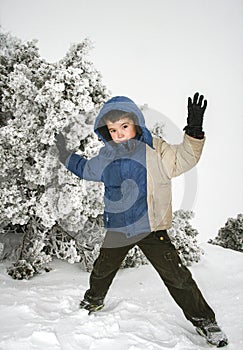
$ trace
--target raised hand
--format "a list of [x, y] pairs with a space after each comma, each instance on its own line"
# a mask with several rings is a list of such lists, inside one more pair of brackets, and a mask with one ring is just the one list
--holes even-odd
[[204, 132], [202, 131], [203, 121], [204, 114], [207, 106], [207, 100], [205, 100], [203, 95], [199, 95], [198, 91], [197, 93], [194, 94], [193, 101], [190, 96], [188, 99], [188, 109], [187, 126], [182, 130], [185, 130], [188, 135], [194, 137], [199, 138], [203, 138], [204, 136]]

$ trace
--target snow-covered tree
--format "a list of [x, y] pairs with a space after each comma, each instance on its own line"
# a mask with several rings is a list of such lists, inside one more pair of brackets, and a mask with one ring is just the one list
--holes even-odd
[[167, 231], [170, 237], [172, 242], [177, 250], [184, 265], [189, 266], [194, 262], [199, 262], [200, 258], [203, 253], [203, 251], [198, 245], [196, 237], [198, 235], [198, 231], [192, 227], [189, 221], [193, 218], [194, 214], [192, 211], [179, 209], [179, 210], [174, 212], [172, 222], [172, 228]]
[[[28, 246], [28, 251], [22, 247], [21, 260], [26, 260], [33, 265], [34, 270], [39, 271], [36, 261], [39, 256], [44, 263], [50, 258], [42, 256], [48, 244], [48, 237], [54, 237], [56, 233], [56, 226], [67, 233], [75, 236], [80, 234], [89, 220], [94, 220], [100, 216], [103, 209], [102, 194], [103, 189], [101, 185], [82, 181], [67, 171], [58, 161], [57, 152], [54, 142], [54, 135], [61, 131], [66, 135], [68, 148], [88, 157], [96, 154], [101, 145], [93, 131], [93, 122], [98, 110], [103, 102], [108, 98], [109, 94], [101, 81], [101, 76], [90, 61], [88, 55], [91, 45], [88, 40], [72, 46], [64, 58], [57, 63], [48, 63], [40, 57], [35, 41], [24, 43], [7, 33], [0, 33], [0, 75], [1, 81], [0, 88], [1, 108], [0, 149], [1, 153], [0, 162], [1, 196], [0, 200], [1, 256], [6, 258], [6, 253], [4, 239], [9, 235], [24, 236], [24, 242], [29, 241], [33, 243]], [[56, 255], [61, 255], [61, 251], [67, 245], [60, 245], [60, 251], [55, 250]], [[74, 243], [70, 241], [70, 247]]]
[[243, 213], [239, 213], [236, 218], [228, 218], [227, 222], [226, 222], [224, 227], [220, 228], [221, 229], [218, 231], [218, 235], [213, 239], [209, 239], [209, 243], [221, 246], [225, 248], [227, 248], [235, 250], [241, 252], [243, 252]]

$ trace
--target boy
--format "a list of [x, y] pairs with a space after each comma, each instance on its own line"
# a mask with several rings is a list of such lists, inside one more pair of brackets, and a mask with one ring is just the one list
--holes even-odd
[[195, 166], [200, 157], [205, 140], [202, 128], [203, 118], [207, 103], [203, 96], [196, 93], [193, 99], [188, 98], [188, 119], [183, 142], [178, 145], [170, 145], [162, 139], [152, 137], [145, 125], [145, 121], [141, 111], [133, 101], [123, 96], [116, 96], [107, 101], [100, 111], [95, 121], [94, 130], [104, 143], [104, 147], [100, 150], [99, 155], [89, 160], [66, 150], [65, 140], [61, 134], [56, 136], [60, 161], [72, 172], [83, 179], [103, 182], [105, 187], [104, 202], [105, 206], [104, 215], [104, 225], [107, 231], [105, 239], [99, 255], [94, 264], [90, 279], [90, 287], [86, 292], [79, 306], [92, 312], [100, 310], [104, 305], [104, 299], [115, 275], [127, 253], [134, 245], [138, 245], [159, 274], [176, 303], [180, 306], [185, 316], [196, 328], [199, 334], [204, 336], [210, 344], [220, 347], [227, 345], [228, 340], [217, 324], [215, 318], [215, 314], [205, 300], [187, 268], [183, 266], [175, 248], [169, 238], [166, 230], [170, 228], [172, 223], [171, 188], [171, 178], [179, 175]]

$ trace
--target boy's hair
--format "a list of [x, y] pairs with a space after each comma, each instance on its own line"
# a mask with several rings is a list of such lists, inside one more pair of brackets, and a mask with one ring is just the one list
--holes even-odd
[[142, 130], [138, 123], [138, 119], [136, 115], [133, 113], [120, 110], [113, 110], [108, 112], [104, 115], [100, 121], [98, 129], [99, 134], [107, 141], [111, 141], [113, 139], [112, 138], [106, 124], [107, 122], [108, 121], [115, 122], [125, 117], [131, 119], [135, 125], [136, 129], [137, 135], [141, 135], [142, 134]]

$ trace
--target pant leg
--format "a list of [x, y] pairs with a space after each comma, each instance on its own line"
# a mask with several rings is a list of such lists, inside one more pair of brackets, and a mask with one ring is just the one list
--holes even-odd
[[90, 288], [86, 292], [84, 297], [88, 300], [91, 301], [103, 300], [104, 299], [113, 280], [121, 264], [128, 252], [132, 247], [132, 245], [128, 246], [125, 246], [117, 248], [101, 248], [100, 253], [94, 264], [93, 269], [90, 276]]
[[182, 263], [174, 246], [171, 242], [166, 231], [158, 231], [151, 234], [140, 242], [138, 245], [159, 274], [161, 278], [164, 282], [170, 293], [173, 298], [183, 311], [186, 318], [196, 326], [200, 325], [204, 320], [215, 320], [215, 315], [213, 311], [207, 303], [199, 289], [196, 283], [193, 279], [190, 271]]

